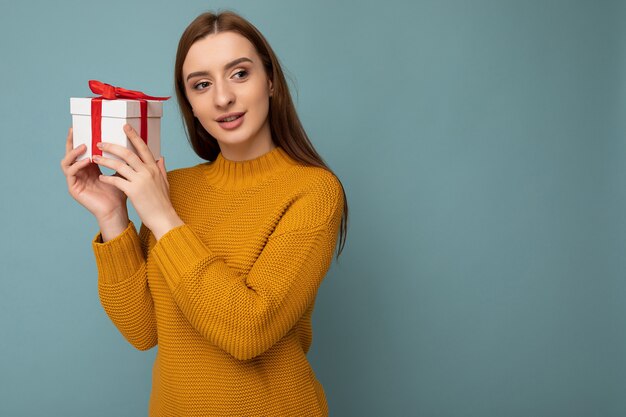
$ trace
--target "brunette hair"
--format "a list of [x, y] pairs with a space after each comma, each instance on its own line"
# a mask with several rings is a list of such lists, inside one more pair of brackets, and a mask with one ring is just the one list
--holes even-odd
[[270, 97], [269, 118], [272, 139], [276, 145], [281, 147], [293, 159], [306, 165], [324, 168], [336, 176], [341, 185], [344, 201], [344, 210], [342, 215], [337, 260], [343, 249], [347, 232], [348, 210], [347, 198], [341, 181], [327, 165], [313, 147], [299, 119], [288, 88], [279, 60], [265, 38], [254, 25], [239, 15], [231, 11], [221, 11], [216, 14], [212, 12], [202, 13], [192, 21], [182, 34], [177, 48], [174, 76], [175, 90], [179, 107], [186, 127], [188, 139], [197, 156], [213, 162], [220, 150], [217, 140], [207, 132], [193, 113], [192, 107], [187, 98], [182, 71], [183, 63], [190, 48], [197, 41], [209, 35], [227, 31], [235, 32], [247, 38], [254, 46], [263, 63], [267, 75], [272, 82], [273, 93]]

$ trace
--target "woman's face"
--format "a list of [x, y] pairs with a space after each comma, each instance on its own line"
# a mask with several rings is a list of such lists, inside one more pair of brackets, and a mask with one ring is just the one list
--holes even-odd
[[[207, 132], [217, 139], [222, 150], [228, 149], [231, 155], [242, 155], [262, 149], [266, 150], [272, 147], [271, 135], [268, 116], [270, 91], [272, 86], [254, 46], [244, 37], [237, 33], [228, 31], [209, 35], [193, 44], [188, 52], [183, 65], [182, 71], [186, 94], [195, 115]], [[231, 122], [220, 122], [221, 117], [231, 113], [244, 114], [239, 119]]]

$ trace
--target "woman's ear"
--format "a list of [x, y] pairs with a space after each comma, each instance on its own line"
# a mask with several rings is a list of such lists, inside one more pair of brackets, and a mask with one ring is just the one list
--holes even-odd
[[269, 96], [271, 97], [273, 94], [273, 85], [271, 80], [268, 80], [269, 90]]

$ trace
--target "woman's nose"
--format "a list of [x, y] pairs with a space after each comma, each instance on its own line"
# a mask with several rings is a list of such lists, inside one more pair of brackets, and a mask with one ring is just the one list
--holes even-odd
[[235, 101], [235, 97], [234, 93], [230, 87], [225, 82], [220, 84], [216, 84], [215, 89], [215, 95], [214, 97], [216, 105], [220, 107], [226, 107]]

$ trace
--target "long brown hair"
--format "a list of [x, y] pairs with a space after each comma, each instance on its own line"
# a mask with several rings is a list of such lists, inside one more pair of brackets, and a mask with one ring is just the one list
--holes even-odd
[[299, 119], [288, 88], [279, 60], [263, 35], [248, 21], [232, 11], [222, 11], [217, 13], [207, 12], [196, 17], [184, 31], [179, 42], [176, 56], [174, 80], [177, 99], [186, 128], [189, 142], [197, 155], [205, 160], [214, 161], [220, 150], [217, 140], [207, 132], [193, 113], [191, 105], [187, 98], [183, 80], [182, 67], [188, 51], [195, 42], [211, 34], [227, 31], [233, 31], [247, 38], [255, 47], [263, 63], [266, 73], [272, 82], [273, 92], [270, 98], [269, 118], [272, 140], [279, 146], [293, 159], [307, 165], [323, 168], [334, 174], [341, 184], [344, 201], [344, 209], [341, 220], [339, 244], [337, 259], [343, 250], [347, 233], [348, 207], [345, 191], [341, 182], [316, 151], [309, 139]]

